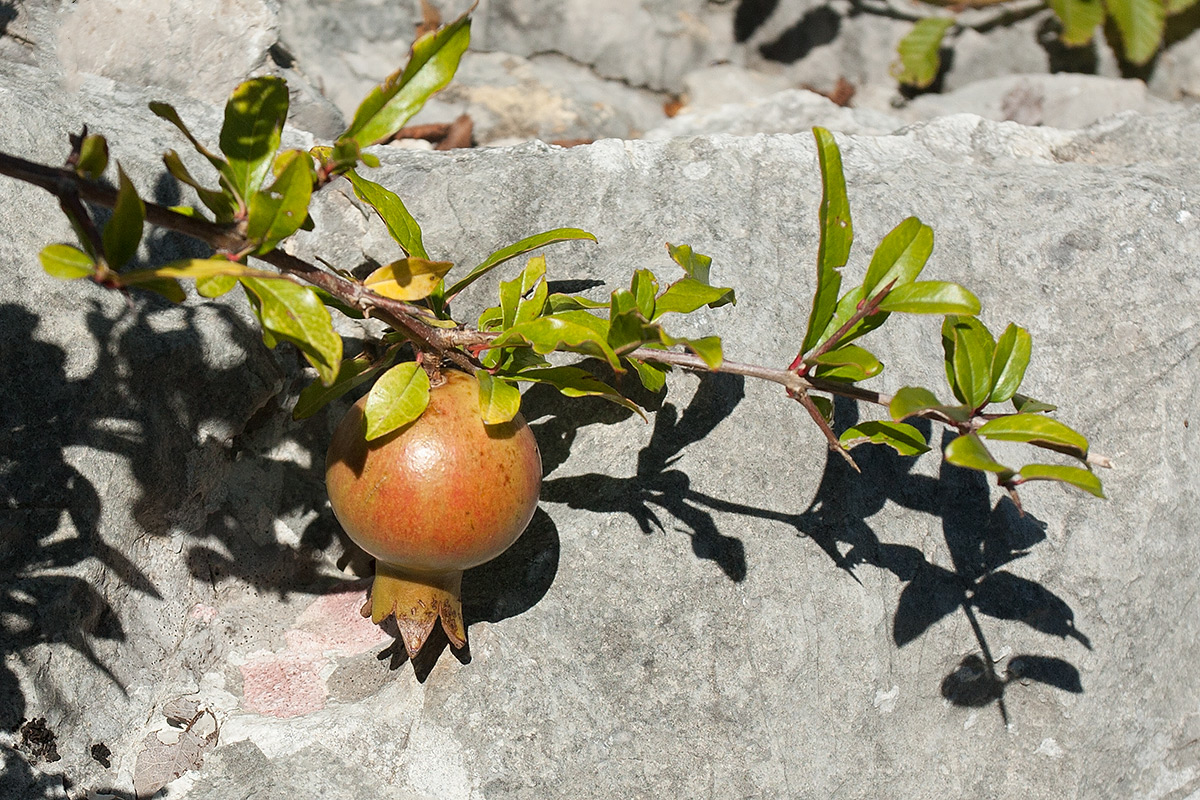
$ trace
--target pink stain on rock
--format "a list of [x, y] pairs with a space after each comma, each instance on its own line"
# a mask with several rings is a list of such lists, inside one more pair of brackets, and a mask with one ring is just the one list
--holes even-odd
[[324, 707], [327, 694], [326, 686], [319, 672], [325, 660], [318, 656], [307, 656], [286, 652], [248, 661], [241, 666], [245, 707], [255, 712], [280, 718], [289, 718], [319, 710]]
[[365, 597], [363, 588], [321, 595], [300, 614], [294, 627], [283, 635], [287, 644], [283, 651], [254, 658], [241, 666], [245, 707], [258, 713], [285, 718], [311, 713], [324, 707], [328, 692], [321, 672], [334, 657], [356, 655], [393, 642], [391, 637], [359, 613]]

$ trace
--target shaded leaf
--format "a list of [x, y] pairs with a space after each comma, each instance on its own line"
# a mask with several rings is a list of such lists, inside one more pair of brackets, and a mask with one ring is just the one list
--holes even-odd
[[889, 407], [889, 413], [894, 421], [899, 421], [926, 411], [937, 411], [956, 421], [965, 421], [971, 418], [970, 409], [960, 406], [950, 406], [941, 404], [940, 400], [930, 390], [920, 387], [903, 387], [894, 395]]
[[398, 195], [380, 184], [366, 179], [352, 169], [345, 174], [352, 184], [355, 195], [373, 208], [384, 223], [390, 235], [407, 255], [430, 259], [423, 245], [421, 229], [415, 219], [409, 212]]
[[636, 404], [623, 396], [615, 389], [579, 367], [561, 366], [525, 370], [515, 375], [518, 380], [549, 384], [565, 396], [572, 397], [594, 396], [620, 405], [634, 411], [644, 418], [644, 413]]
[[476, 375], [479, 385], [479, 405], [481, 417], [485, 425], [503, 424], [512, 420], [520, 410], [521, 396], [519, 389], [513, 384], [501, 378], [494, 377], [486, 370], [477, 370]]
[[729, 304], [737, 304], [732, 288], [713, 287], [692, 278], [684, 278], [672, 284], [656, 299], [652, 321], [669, 312], [690, 313], [703, 306], [714, 308]]
[[566, 311], [609, 308], [609, 302], [597, 301], [575, 295], [553, 293], [548, 296], [546, 304], [547, 313], [557, 313]]
[[819, 367], [814, 373], [814, 377], [838, 380], [858, 381], [877, 375], [884, 369], [883, 365], [875, 356], [865, 349], [856, 345], [843, 345], [816, 357], [809, 357], [805, 362]]
[[900, 454], [906, 456], [917, 455], [931, 450], [920, 431], [909, 424], [886, 421], [867, 421], [848, 428], [839, 439], [841, 446], [849, 448], [866, 442], [890, 445]]
[[43, 248], [39, 256], [44, 270], [53, 277], [61, 279], [75, 279], [89, 276], [94, 274], [96, 265], [91, 256], [74, 246], [66, 244], [52, 244]]
[[1169, 16], [1179, 14], [1195, 5], [1198, 0], [1166, 0], [1165, 5], [1165, 13]]
[[342, 339], [333, 329], [330, 315], [318, 296], [311, 289], [284, 278], [269, 279], [246, 277], [240, 280], [264, 328], [264, 341], [270, 348], [278, 338], [289, 342], [298, 348], [317, 371], [323, 383], [329, 385], [334, 381], [342, 355]]
[[903, 37], [898, 46], [899, 62], [892, 67], [892, 74], [900, 83], [920, 89], [930, 86], [934, 81], [941, 67], [940, 52], [945, 34], [954, 24], [954, 19], [945, 17], [927, 17], [916, 22], [911, 30]]
[[327, 386], [319, 380], [312, 382], [301, 391], [292, 414], [293, 418], [298, 420], [310, 417], [329, 403], [371, 379], [392, 363], [392, 358], [386, 357], [374, 364], [368, 354], [360, 354], [351, 359], [343, 360], [339, 367], [335, 380]]
[[376, 293], [388, 298], [405, 301], [418, 301], [430, 295], [444, 276], [454, 265], [450, 262], [435, 262], [416, 257], [408, 257], [380, 267], [372, 272], [364, 281], [364, 285]]
[[79, 155], [75, 168], [77, 174], [87, 179], [96, 180], [101, 178], [107, 167], [109, 154], [107, 143], [104, 137], [96, 134], [92, 134], [85, 137], [81, 143]]
[[958, 436], [947, 445], [944, 451], [945, 460], [953, 465], [969, 469], [999, 473], [1001, 481], [1006, 481], [1015, 474], [1013, 470], [994, 460], [979, 437], [975, 433]]
[[364, 410], [366, 421], [366, 440], [373, 440], [392, 432], [419, 417], [428, 405], [430, 386], [429, 377], [423, 368], [415, 362], [405, 362], [388, 369], [375, 383], [368, 394]]
[[1019, 469], [1019, 474], [1025, 481], [1042, 480], [1052, 480], [1067, 483], [1103, 499], [1104, 495], [1100, 478], [1087, 469], [1072, 466], [1037, 464], [1029, 464]]
[[1014, 396], [1022, 381], [1031, 356], [1032, 340], [1027, 330], [1010, 323], [996, 343], [992, 365], [992, 390], [988, 401], [995, 403], [1005, 402]]
[[118, 164], [119, 184], [117, 197], [113, 212], [102, 233], [103, 250], [108, 264], [115, 269], [132, 259], [136, 253], [142, 237], [145, 214], [145, 206], [123, 169]]
[[860, 299], [872, 297], [877, 290], [894, 281], [896, 286], [912, 283], [921, 272], [932, 252], [934, 239], [932, 229], [915, 217], [909, 217], [894, 228], [881, 242], [875, 251], [863, 282]]
[[810, 399], [827, 424], [832, 425], [834, 421], [835, 408], [834, 404], [830, 398], [818, 395], [809, 395]]
[[175, 151], [169, 150], [163, 156], [164, 163], [169, 173], [179, 181], [189, 186], [194, 190], [201, 201], [214, 215], [217, 222], [224, 223], [232, 221], [235, 215], [235, 204], [231, 198], [223, 192], [205, 188], [188, 171]]
[[1019, 413], [1025, 413], [1048, 412], [1057, 410], [1057, 406], [1052, 404], [1045, 403], [1019, 393], [1015, 393], [1011, 399], [1015, 410]]
[[340, 138], [347, 138], [364, 147], [384, 141], [396, 133], [423, 106], [427, 99], [447, 85], [453, 76], [470, 41], [470, 18], [465, 15], [437, 31], [422, 36], [413, 44], [410, 59], [405, 68], [394, 73], [372, 90], [359, 106], [350, 125]]
[[215, 736], [206, 737], [191, 729], [180, 732], [177, 742], [163, 742], [157, 733], [151, 732], [143, 741], [143, 747], [137, 756], [134, 772], [134, 790], [138, 798], [149, 798], [161, 789], [190, 770], [200, 769], [204, 760], [204, 752], [215, 740]]
[[149, 103], [149, 109], [157, 116], [173, 124], [188, 140], [193, 146], [195, 150], [206, 158], [218, 172], [224, 174], [227, 168], [225, 159], [213, 153], [198, 141], [183, 122], [174, 107], [166, 103], [154, 101]]
[[227, 159], [227, 165], [222, 170], [238, 197], [248, 203], [251, 197], [259, 191], [266, 179], [279, 146], [282, 129], [287, 116], [289, 101], [286, 82], [280, 78], [266, 76], [249, 79], [237, 86], [227, 101], [219, 142], [220, 149]]
[[1062, 29], [1059, 35], [1060, 41], [1068, 47], [1078, 47], [1090, 43], [1097, 27], [1104, 23], [1105, 9], [1101, 0], [1048, 0], [1048, 4], [1060, 21]]
[[853, 237], [850, 212], [840, 152], [832, 134], [824, 128], [814, 127], [813, 131], [821, 174], [823, 192], [819, 212], [820, 239], [818, 253], [816, 288], [801, 352], [808, 352], [816, 346], [836, 308], [841, 279], [840, 269], [847, 261]]
[[1163, 41], [1166, 14], [1164, 0], [1106, 0], [1107, 9], [1120, 34], [1125, 59], [1135, 65], [1141, 66], [1149, 62], [1158, 50]]
[[1063, 423], [1050, 417], [1033, 413], [1012, 414], [990, 420], [978, 429], [979, 435], [992, 439], [1024, 442], [1051, 449], [1082, 459], [1086, 458], [1088, 443], [1084, 437]]
[[688, 276], [704, 284], [709, 284], [709, 277], [712, 259], [708, 256], [696, 253], [687, 245], [675, 246], [668, 242], [666, 246], [671, 257], [678, 265], [682, 267]]
[[958, 314], [973, 315], [979, 313], [980, 303], [973, 294], [958, 284], [940, 281], [921, 281], [898, 286], [891, 291], [878, 307], [882, 311], [923, 314]]
[[262, 240], [257, 253], [262, 254], [270, 251], [281, 241], [299, 230], [306, 218], [315, 176], [309, 154], [300, 150], [290, 150], [281, 154], [276, 163], [278, 176], [269, 189], [259, 191], [251, 196], [248, 208], [247, 237], [252, 240]]
[[666, 373], [670, 370], [667, 365], [648, 363], [639, 359], [627, 358], [626, 362], [632, 365], [642, 385], [651, 393], [658, 393], [664, 388], [666, 381]]
[[593, 235], [579, 229], [569, 228], [560, 228], [525, 238], [495, 252], [473, 269], [463, 278], [454, 283], [445, 292], [446, 299], [451, 300], [473, 282], [500, 264], [519, 255], [555, 242], [583, 239], [597, 241]]

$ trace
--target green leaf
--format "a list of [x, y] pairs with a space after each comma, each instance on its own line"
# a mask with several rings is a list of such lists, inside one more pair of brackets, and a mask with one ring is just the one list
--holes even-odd
[[817, 345], [837, 306], [841, 277], [839, 270], [847, 261], [853, 237], [850, 212], [840, 152], [832, 134], [824, 128], [814, 127], [813, 131], [822, 179], [823, 193], [819, 211], [820, 241], [818, 251], [816, 289], [801, 352], [808, 352]]
[[152, 291], [162, 296], [173, 303], [180, 303], [185, 300], [186, 295], [181, 285], [176, 280], [164, 278], [159, 279], [143, 281], [137, 284], [137, 288]]
[[1061, 42], [1068, 47], [1078, 47], [1090, 43], [1097, 27], [1104, 23], [1105, 9], [1101, 0], [1048, 0], [1048, 4], [1060, 21], [1062, 29], [1059, 36]]
[[[863, 299], [863, 291], [862, 286], [857, 286], [847, 292], [839, 301], [834, 314], [819, 338], [818, 345], [823, 344], [847, 322], [856, 312], [859, 304]], [[846, 344], [881, 326], [890, 315], [885, 312], [876, 312], [863, 318], [842, 336], [839, 344]]]
[[702, 359], [710, 370], [718, 370], [723, 362], [723, 353], [721, 341], [718, 336], [711, 336], [692, 339], [669, 337], [663, 334], [664, 344], [673, 345], [682, 345]]
[[709, 276], [712, 259], [708, 256], [693, 252], [692, 248], [687, 245], [677, 246], [667, 243], [667, 248], [671, 257], [678, 265], [682, 267], [688, 276], [705, 284], [710, 284]]
[[269, 279], [279, 279], [278, 273], [250, 268], [243, 264], [217, 257], [206, 259], [188, 259], [175, 262], [160, 267], [127, 271], [121, 274], [119, 278], [121, 284], [133, 286], [163, 279], [191, 279], [200, 280], [218, 277], [227, 277], [236, 284], [235, 278], [244, 277], [253, 277]]
[[703, 306], [714, 308], [729, 304], [737, 304], [733, 289], [722, 287], [712, 287], [693, 278], [685, 277], [672, 284], [656, 299], [652, 321], [669, 312], [690, 313]]
[[647, 342], [658, 342], [661, 336], [661, 327], [647, 322], [638, 310], [635, 296], [628, 290], [621, 289], [611, 292], [608, 343], [618, 353], [634, 349]]
[[53, 277], [61, 279], [75, 279], [94, 275], [96, 266], [91, 256], [74, 246], [66, 244], [52, 244], [44, 247], [39, 256], [44, 270]]
[[271, 169], [271, 165], [280, 142], [281, 132], [287, 116], [289, 101], [286, 81], [275, 77], [258, 77], [244, 82], [235, 89], [227, 101], [219, 145], [227, 160], [227, 167], [222, 170], [237, 196], [245, 203], [261, 188]]
[[934, 239], [932, 229], [915, 217], [909, 217], [893, 229], [881, 242], [875, 251], [863, 283], [862, 297], [869, 298], [889, 283], [895, 281], [896, 286], [912, 283], [921, 272], [932, 252]]
[[1011, 414], [990, 420], [978, 429], [978, 434], [990, 439], [1024, 442], [1060, 452], [1082, 459], [1086, 459], [1088, 448], [1087, 439], [1058, 420], [1036, 413]]
[[524, 370], [514, 376], [517, 380], [549, 384], [565, 396], [570, 397], [592, 396], [601, 398], [633, 410], [645, 419], [644, 413], [637, 405], [620, 394], [617, 390], [580, 368], [571, 366], [561, 366]]
[[639, 359], [627, 358], [626, 362], [632, 365], [642, 385], [651, 393], [657, 393], [664, 388], [666, 381], [666, 374], [670, 369], [667, 365], [653, 364]]
[[420, 417], [428, 405], [430, 388], [429, 377], [423, 368], [415, 362], [405, 362], [390, 368], [376, 382], [368, 394], [364, 410], [367, 424], [365, 437], [369, 442], [390, 433]]
[[370, 92], [358, 108], [350, 125], [342, 137], [351, 139], [363, 147], [378, 143], [391, 137], [423, 106], [427, 99], [449, 83], [470, 40], [470, 19], [466, 14], [437, 31], [424, 35], [413, 44], [411, 57], [406, 67], [394, 73]]
[[215, 169], [224, 174], [228, 166], [225, 160], [202, 145], [192, 134], [183, 122], [174, 107], [169, 104], [155, 101], [149, 103], [149, 109], [157, 116], [173, 124], [188, 140], [193, 146], [196, 151], [206, 158]]
[[1018, 473], [1025, 481], [1040, 480], [1052, 480], [1065, 482], [1103, 499], [1105, 497], [1099, 477], [1089, 470], [1077, 467], [1041, 464], [1030, 464], [1021, 468]]
[[1015, 409], [1019, 413], [1026, 413], [1049, 412], [1057, 410], [1057, 406], [1039, 401], [1019, 393], [1015, 393], [1012, 398], [1012, 403]]
[[945, 460], [953, 465], [965, 468], [998, 473], [1001, 481], [1007, 481], [1015, 474], [1013, 470], [994, 460], [983, 443], [975, 433], [955, 437], [944, 450]]
[[375, 364], [367, 354], [360, 354], [351, 359], [342, 360], [335, 381], [327, 386], [318, 380], [311, 383], [301, 391], [291, 416], [297, 420], [310, 417], [330, 402], [342, 396], [356, 387], [372, 379], [391, 363], [392, 358], [385, 358]]
[[227, 223], [232, 221], [235, 215], [235, 204], [231, 197], [223, 192], [205, 188], [188, 171], [176, 151], [170, 150], [163, 155], [164, 163], [169, 173], [179, 181], [191, 187], [203, 204], [213, 213], [218, 223]]
[[479, 401], [480, 413], [485, 425], [503, 424], [512, 420], [520, 410], [521, 396], [519, 389], [513, 384], [506, 380], [494, 377], [486, 370], [477, 370], [476, 375], [479, 385]]
[[345, 316], [355, 319], [365, 319], [364, 313], [359, 309], [346, 303], [329, 292], [313, 285], [311, 288], [325, 306], [336, 309]]
[[[597, 241], [593, 235], [579, 229], [569, 228], [559, 228], [526, 238], [495, 252], [473, 269], [463, 278], [452, 285], [445, 293], [447, 301], [452, 299], [469, 285], [500, 264], [519, 255], [555, 242], [582, 239]], [[605, 307], [607, 303], [602, 303], [599, 307]]]
[[597, 301], [575, 295], [571, 295], [559, 293], [554, 293], [547, 296], [546, 309], [547, 313], [557, 313], [565, 311], [609, 308], [609, 302]]
[[1195, 5], [1198, 0], [1166, 0], [1165, 5], [1165, 13], [1169, 16], [1179, 14]]
[[943, 405], [939, 399], [930, 390], [920, 387], [903, 387], [894, 395], [889, 407], [889, 413], [895, 422], [928, 411], [937, 411], [958, 422], [964, 422], [970, 419], [971, 411], [967, 407]]
[[990, 333], [983, 324], [973, 317], [950, 315], [943, 321], [942, 338], [948, 380], [956, 397], [972, 409], [977, 409], [987, 404], [992, 387], [992, 366], [995, 344]]
[[436, 262], [414, 257], [408, 257], [380, 267], [372, 272], [363, 282], [365, 287], [385, 297], [405, 301], [415, 301], [423, 299], [431, 294], [445, 275], [454, 265], [450, 262]]
[[1164, 0], [1106, 0], [1108, 12], [1119, 32], [1122, 41], [1125, 59], [1135, 65], [1141, 66], [1149, 62], [1158, 50], [1163, 40], [1166, 14]]
[[875, 356], [865, 349], [856, 345], [843, 345], [814, 358], [805, 359], [805, 363], [817, 365], [818, 369], [814, 373], [814, 377], [833, 380], [856, 381], [867, 379], [880, 373], [883, 369], [883, 365]]
[[79, 155], [75, 167], [76, 174], [87, 179], [94, 180], [101, 178], [107, 167], [109, 153], [107, 143], [103, 136], [93, 134], [85, 137], [81, 143]]
[[1029, 331], [1010, 323], [996, 344], [992, 365], [992, 389], [989, 401], [993, 403], [1005, 402], [1014, 396], [1022, 381], [1031, 356], [1032, 343]]
[[655, 307], [655, 299], [660, 285], [653, 273], [647, 269], [639, 269], [634, 272], [631, 279], [630, 292], [634, 297], [636, 306], [644, 319], [649, 320], [654, 317]]
[[342, 339], [333, 329], [330, 315], [318, 296], [310, 289], [284, 278], [269, 279], [246, 277], [240, 280], [264, 329], [264, 340], [270, 348], [274, 340], [281, 339], [290, 342], [298, 348], [317, 371], [323, 383], [328, 386], [335, 380], [342, 356]]
[[197, 278], [195, 284], [197, 293], [206, 298], [213, 299], [221, 296], [232, 290], [237, 284], [237, 279], [229, 275], [213, 275], [215, 276]]
[[421, 229], [415, 219], [408, 211], [399, 196], [382, 185], [362, 177], [352, 168], [345, 174], [351, 182], [355, 195], [373, 208], [384, 223], [390, 235], [407, 255], [414, 256], [428, 260], [429, 256], [423, 245]]
[[940, 281], [919, 281], [895, 287], [885, 298], [879, 306], [880, 311], [922, 314], [978, 314], [981, 307], [977, 298], [970, 292], [958, 284]]
[[920, 89], [930, 86], [936, 78], [941, 66], [940, 51], [945, 34], [954, 24], [954, 19], [943, 17], [927, 17], [916, 22], [911, 30], [903, 37], [898, 46], [899, 62], [892, 67], [892, 74], [900, 83]]
[[557, 350], [565, 350], [603, 357], [616, 372], [624, 372], [616, 354], [607, 342], [609, 322], [585, 311], [566, 311], [545, 316], [513, 326], [492, 342], [492, 348], [524, 344], [530, 345], [536, 353], [544, 355]]
[[899, 454], [907, 456], [917, 455], [931, 450], [920, 431], [914, 427], [904, 423], [885, 421], [867, 421], [847, 429], [838, 440], [843, 447], [849, 448], [864, 443], [885, 444], [894, 448]]
[[113, 212], [102, 233], [103, 250], [108, 264], [115, 269], [132, 259], [136, 253], [142, 237], [145, 214], [145, 207], [132, 183], [118, 164], [119, 184], [117, 197]]
[[818, 410], [824, 420], [832, 427], [834, 420], [835, 407], [831, 399], [820, 395], [809, 395], [810, 399]]
[[306, 218], [315, 176], [310, 156], [302, 150], [288, 150], [280, 155], [276, 163], [278, 175], [270, 188], [254, 193], [250, 198], [248, 210], [247, 237], [252, 240], [262, 240], [257, 253], [262, 254], [270, 251], [281, 241], [299, 230]]
[[544, 278], [546, 269], [544, 257], [539, 255], [530, 259], [526, 266], [518, 276], [510, 281], [500, 283], [499, 292], [502, 316], [502, 329], [506, 329], [515, 324], [528, 321], [540, 316], [545, 306], [548, 290]]

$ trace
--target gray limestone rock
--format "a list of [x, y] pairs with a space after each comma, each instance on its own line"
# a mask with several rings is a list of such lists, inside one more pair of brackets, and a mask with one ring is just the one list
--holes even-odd
[[[221, 800], [323, 796], [472, 798], [613, 797], [1186, 797], [1200, 788], [1197, 585], [1198, 439], [1188, 431], [1198, 407], [1200, 171], [1191, 149], [1200, 119], [1195, 109], [1150, 117], [1129, 114], [1076, 133], [956, 115], [883, 136], [840, 136], [858, 240], [847, 279], [861, 275], [873, 245], [906, 215], [917, 214], [937, 232], [928, 276], [963, 282], [981, 297], [988, 325], [1025, 324], [1036, 344], [1026, 387], [1116, 461], [1104, 503], [1051, 484], [1023, 490], [1025, 516], [980, 477], [921, 458], [858, 450], [862, 476], [831, 456], [800, 408], [770, 386], [726, 377], [678, 375], [649, 424], [612, 407], [530, 390], [523, 405], [543, 451], [546, 473], [541, 510], [513, 550], [464, 578], [470, 661], [441, 649], [410, 665], [386, 636], [357, 617], [363, 562], [342, 541], [321, 495], [321, 453], [341, 405], [301, 426], [285, 410], [304, 379], [295, 353], [266, 351], [238, 300], [172, 306], [48, 279], [36, 264], [37, 249], [70, 233], [48, 196], [6, 179], [0, 197], [0, 348], [5, 374], [0, 459], [0, 699], [6, 728], [39, 717], [56, 738], [57, 762], [33, 734], [5, 734], [0, 797], [43, 798], [130, 791], [140, 746], [180, 696], [214, 712], [221, 732], [203, 765], [171, 785], [172, 796]], [[662, 243], [686, 243], [714, 257], [713, 278], [736, 288], [739, 302], [675, 325], [680, 334], [721, 333], [729, 359], [779, 365], [793, 358], [812, 290], [819, 183], [811, 137], [782, 135], [603, 142], [567, 150], [541, 145], [445, 154], [382, 150], [377, 179], [403, 193], [433, 255], [469, 265], [525, 234], [569, 224], [594, 231], [600, 243], [560, 245], [548, 252], [551, 279], [586, 282], [595, 298], [626, 282], [632, 266], [675, 275]], [[157, 154], [181, 140], [145, 110], [146, 95], [93, 78], [75, 95], [34, 67], [6, 64], [0, 82], [0, 149], [56, 164], [81, 122], [110, 136], [115, 154], [145, 194], [166, 203], [189, 200], [158, 180]], [[937, 320], [896, 318], [867, 342], [888, 366], [877, 388], [943, 384]], [[318, 223], [339, 222], [338, 236], [307, 236], [296, 247], [347, 268], [384, 255], [388, 240], [338, 186], [313, 211]], [[208, 142], [219, 129], [219, 108], [184, 101], [180, 112]], [[458, 309], [463, 318], [490, 303], [493, 285], [478, 284]], [[146, 257], [190, 252], [186, 241], [152, 236]], [[840, 426], [865, 413], [839, 403]]]

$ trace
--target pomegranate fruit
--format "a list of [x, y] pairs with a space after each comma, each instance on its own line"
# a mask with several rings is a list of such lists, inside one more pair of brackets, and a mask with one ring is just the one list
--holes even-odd
[[537, 504], [543, 470], [535, 438], [520, 414], [506, 424], [485, 425], [480, 416], [478, 380], [472, 375], [447, 369], [442, 383], [431, 389], [428, 407], [418, 419], [374, 441], [366, 441], [365, 396], [351, 408], [335, 430], [326, 457], [326, 484], [333, 511], [349, 537], [376, 560], [376, 576], [363, 614], [378, 623], [393, 614], [410, 658], [422, 649], [439, 617], [450, 643], [460, 649], [467, 643], [460, 598], [462, 571], [497, 557], [515, 541], [529, 523]]

